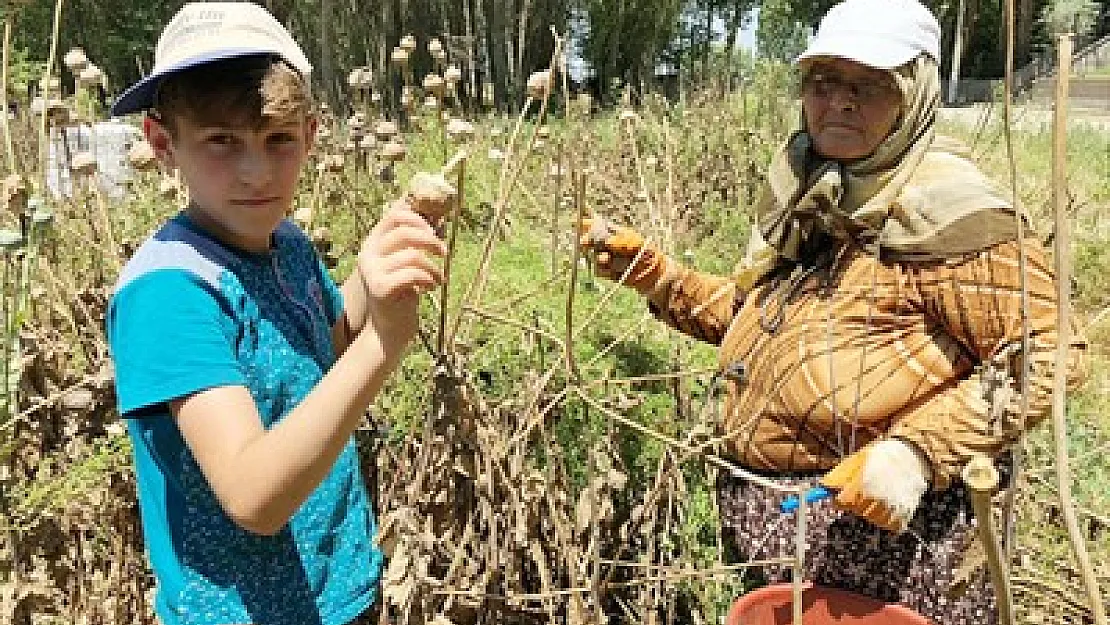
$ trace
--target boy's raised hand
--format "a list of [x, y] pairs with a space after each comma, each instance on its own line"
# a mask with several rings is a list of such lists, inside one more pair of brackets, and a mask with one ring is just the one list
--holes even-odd
[[447, 248], [427, 218], [414, 211], [410, 197], [393, 201], [363, 242], [358, 258], [358, 268], [366, 288], [367, 302], [367, 323], [378, 336], [383, 348], [389, 356], [398, 356], [417, 332], [419, 295], [439, 285], [443, 279], [443, 271], [432, 257], [444, 257]]

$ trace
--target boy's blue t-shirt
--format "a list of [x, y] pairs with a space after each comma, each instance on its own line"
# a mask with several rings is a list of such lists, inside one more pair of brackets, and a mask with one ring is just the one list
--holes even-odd
[[226, 248], [194, 225], [182, 214], [169, 221], [136, 252], [121, 274], [109, 308], [107, 326], [115, 369], [120, 414], [126, 418], [133, 445], [139, 498], [148, 555], [158, 583], [155, 610], [166, 625], [208, 625], [242, 623], [261, 625], [338, 625], [354, 619], [375, 601], [383, 557], [371, 542], [376, 530], [353, 439], [347, 444], [330, 473], [277, 535], [266, 537], [239, 528], [224, 512], [177, 428], [166, 402], [206, 389], [232, 385], [248, 387], [267, 429], [280, 420], [310, 392], [335, 360], [330, 330], [342, 312], [342, 296], [302, 231], [285, 221], [275, 233], [270, 253], [253, 255]]

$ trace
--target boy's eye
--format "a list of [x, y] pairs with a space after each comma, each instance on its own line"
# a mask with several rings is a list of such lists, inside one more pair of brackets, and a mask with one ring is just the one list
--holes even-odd
[[281, 132], [270, 135], [269, 141], [273, 143], [287, 143], [294, 142], [296, 138], [293, 133], [287, 132]]
[[229, 134], [224, 134], [216, 134], [210, 135], [206, 138], [206, 142], [210, 144], [220, 146], [231, 145], [234, 141], [234, 136]]

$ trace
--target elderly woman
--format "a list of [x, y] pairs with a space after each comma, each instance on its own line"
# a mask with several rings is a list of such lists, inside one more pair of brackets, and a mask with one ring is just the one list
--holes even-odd
[[[931, 13], [915, 0], [848, 0], [830, 9], [800, 61], [803, 123], [772, 160], [745, 258], [731, 277], [708, 275], [680, 266], [633, 231], [593, 219], [582, 241], [597, 252], [598, 272], [640, 290], [659, 318], [687, 334], [720, 346], [720, 366], [728, 391], [722, 421], [727, 448], [740, 465], [793, 486], [824, 484], [836, 493], [835, 501], [810, 507], [808, 578], [817, 583], [903, 603], [940, 624], [992, 623], [996, 609], [988, 577], [980, 570], [965, 584], [955, 584], [956, 573], [975, 534], [969, 497], [958, 479], [965, 464], [978, 454], [999, 460], [1024, 427], [1037, 423], [1048, 413], [1056, 336], [1054, 279], [1040, 244], [1030, 238], [1019, 244], [1016, 211], [951, 141], [935, 135], [940, 27]], [[745, 480], [726, 476], [717, 486], [724, 529], [748, 559], [781, 555], [791, 550], [793, 523], [781, 522], [780, 495]], [[767, 570], [770, 580], [786, 577], [785, 570]], [[1024, 410], [1017, 390], [1028, 388]]]

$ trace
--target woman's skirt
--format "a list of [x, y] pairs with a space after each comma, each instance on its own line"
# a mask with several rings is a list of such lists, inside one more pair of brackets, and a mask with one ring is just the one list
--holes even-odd
[[[984, 566], [972, 572], [966, 580], [956, 584], [957, 573], [976, 537], [976, 525], [967, 489], [957, 482], [946, 491], [926, 493], [908, 530], [897, 535], [834, 507], [830, 499], [807, 506], [808, 522], [807, 531], [806, 580], [819, 585], [849, 590], [888, 602], [899, 602], [940, 625], [990, 624], [997, 623], [997, 608], [992, 586]], [[725, 476], [717, 482], [724, 539], [740, 562], [794, 555], [796, 518], [779, 510], [785, 494], [739, 478]], [[749, 574], [755, 581], [773, 583], [791, 580], [790, 567], [774, 565]], [[774, 477], [775, 482], [791, 487], [816, 485], [819, 475], [800, 477]]]

